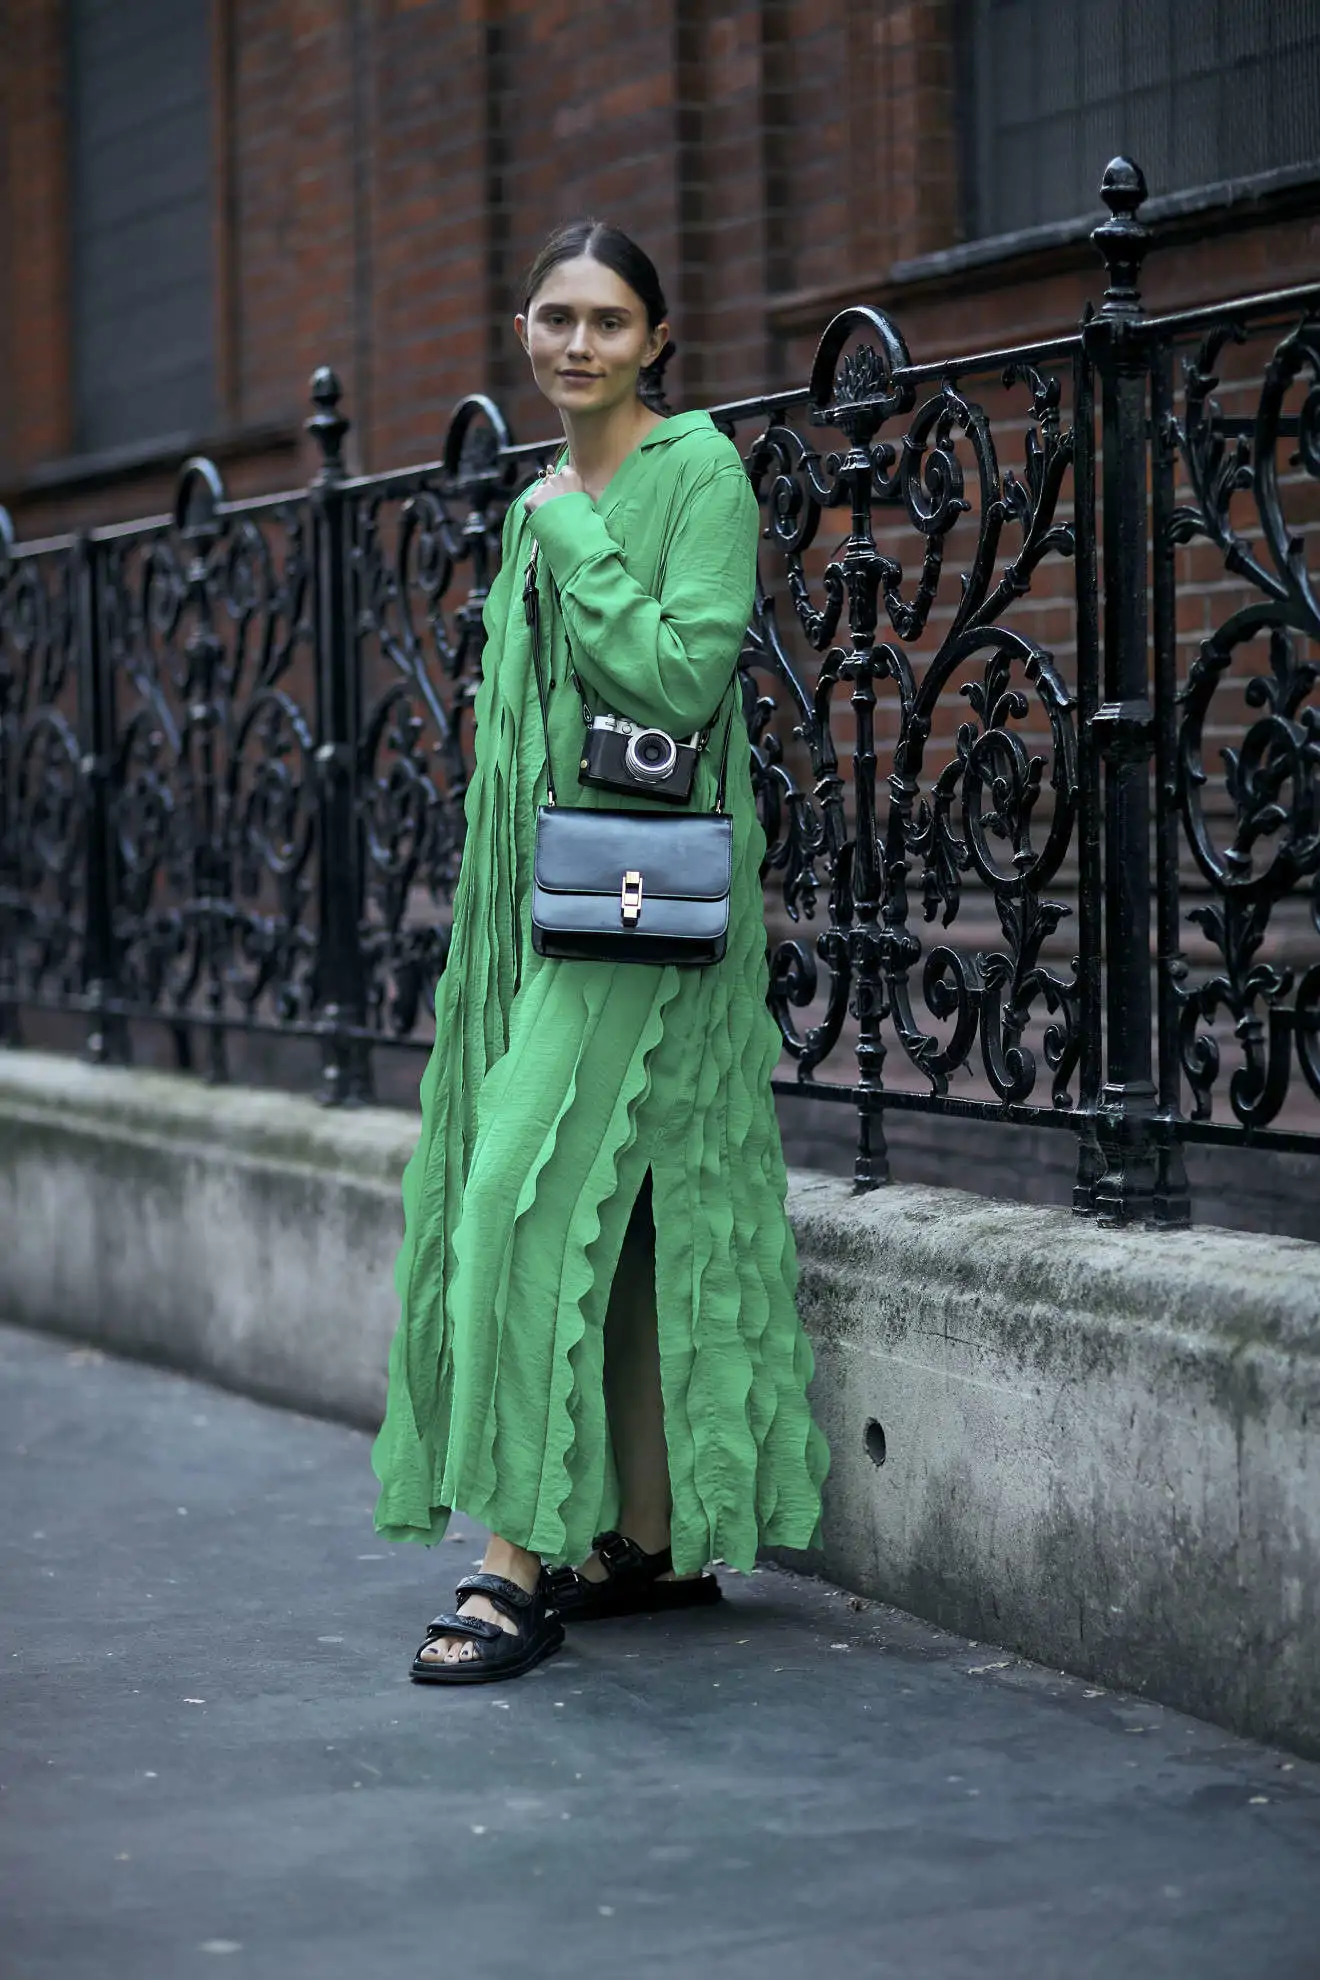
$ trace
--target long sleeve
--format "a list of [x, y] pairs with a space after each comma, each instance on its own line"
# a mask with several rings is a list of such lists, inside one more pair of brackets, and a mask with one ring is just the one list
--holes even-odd
[[628, 572], [619, 548], [589, 496], [572, 493], [547, 502], [530, 514], [529, 527], [540, 544], [556, 584], [574, 663], [585, 682], [616, 712], [684, 736], [711, 719], [731, 677], [754, 602], [759, 510], [741, 465], [721, 465], [685, 494], [682, 515], [668, 549], [658, 597], [651, 596]]

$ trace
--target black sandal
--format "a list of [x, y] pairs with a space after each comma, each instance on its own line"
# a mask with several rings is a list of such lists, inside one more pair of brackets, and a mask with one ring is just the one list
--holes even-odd
[[[518, 1628], [514, 1635], [488, 1619], [474, 1615], [442, 1614], [428, 1623], [426, 1639], [412, 1663], [410, 1675], [417, 1683], [472, 1684], [519, 1676], [564, 1645], [565, 1630], [547, 1600], [547, 1575], [543, 1572], [531, 1593], [511, 1580], [493, 1573], [477, 1572], [457, 1582], [456, 1608], [467, 1595], [482, 1594]], [[438, 1636], [467, 1637], [480, 1646], [476, 1655], [451, 1662], [423, 1658], [421, 1652]]]
[[575, 1568], [566, 1566], [544, 1573], [549, 1600], [555, 1612], [566, 1621], [576, 1622], [710, 1605], [723, 1597], [716, 1575], [706, 1571], [695, 1577], [671, 1581], [659, 1579], [673, 1568], [670, 1548], [646, 1555], [636, 1542], [614, 1530], [595, 1537], [593, 1547], [606, 1572], [605, 1581], [590, 1581]]

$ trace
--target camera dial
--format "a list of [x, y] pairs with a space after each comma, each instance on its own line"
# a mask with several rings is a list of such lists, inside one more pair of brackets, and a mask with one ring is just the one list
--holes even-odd
[[674, 770], [677, 759], [677, 747], [673, 739], [663, 730], [651, 728], [637, 731], [629, 738], [625, 753], [625, 765], [630, 774], [644, 782], [659, 783], [667, 779]]

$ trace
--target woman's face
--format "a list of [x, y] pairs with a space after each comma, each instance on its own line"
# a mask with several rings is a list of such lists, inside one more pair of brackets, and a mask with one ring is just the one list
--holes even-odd
[[527, 314], [516, 317], [514, 326], [529, 355], [536, 384], [547, 399], [563, 412], [603, 414], [636, 395], [638, 372], [658, 355], [667, 339], [667, 324], [649, 328], [644, 304], [627, 283], [605, 265], [585, 255], [555, 265], [531, 299]]

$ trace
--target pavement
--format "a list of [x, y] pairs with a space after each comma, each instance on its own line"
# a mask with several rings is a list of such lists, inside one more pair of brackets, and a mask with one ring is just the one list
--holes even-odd
[[66, 1343], [0, 1328], [0, 1977], [12, 1980], [406, 1980], [454, 1974], [581, 1980], [797, 1980], [817, 1967], [839, 1980], [1313, 1980], [1320, 1976], [1320, 1768], [1131, 1696], [1111, 1694], [778, 1569], [724, 1578], [729, 1600], [715, 1611], [578, 1628], [566, 1649], [524, 1680], [452, 1693], [410, 1685], [405, 1671], [425, 1625], [481, 1548], [466, 1521], [435, 1549], [388, 1547], [373, 1536], [367, 1437]]

